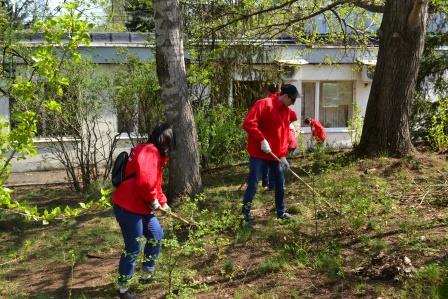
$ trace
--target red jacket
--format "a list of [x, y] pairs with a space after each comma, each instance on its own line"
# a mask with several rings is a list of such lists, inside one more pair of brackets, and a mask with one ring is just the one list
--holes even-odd
[[297, 147], [298, 146], [295, 133], [295, 129], [290, 126], [289, 133], [289, 138], [288, 149], [291, 150], [295, 150]]
[[278, 94], [272, 94], [267, 97], [259, 100], [250, 108], [243, 123], [243, 128], [248, 134], [248, 142], [247, 149], [250, 156], [256, 158], [270, 160], [275, 160], [272, 156], [261, 151], [261, 142], [264, 138], [269, 142], [272, 152], [278, 157], [282, 157], [286, 156], [288, 152], [288, 148], [290, 129], [290, 123], [298, 119], [296, 113], [284, 105], [278, 98]]
[[312, 136], [314, 137], [321, 142], [325, 141], [327, 139], [327, 135], [325, 130], [322, 124], [317, 120], [312, 119], [310, 122], [311, 132], [312, 130]]
[[148, 215], [151, 211], [148, 205], [158, 199], [161, 206], [168, 201], [162, 190], [162, 177], [163, 167], [167, 165], [168, 158], [161, 156], [156, 147], [152, 144], [138, 144], [133, 150], [126, 165], [126, 177], [132, 176], [121, 183], [115, 191], [112, 198], [112, 203], [129, 212], [141, 215]]

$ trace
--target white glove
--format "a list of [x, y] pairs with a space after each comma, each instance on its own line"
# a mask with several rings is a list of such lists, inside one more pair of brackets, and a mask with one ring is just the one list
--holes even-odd
[[167, 203], [163, 204], [160, 208], [160, 209], [170, 213], [171, 211], [171, 209]]
[[290, 169], [290, 165], [286, 158], [287, 157], [284, 157], [280, 158], [280, 160], [282, 164], [285, 168], [286, 169]]
[[268, 154], [272, 152], [272, 151], [268, 142], [266, 139], [263, 139], [261, 142], [261, 149], [264, 153]]
[[160, 204], [157, 198], [150, 204], [150, 205], [153, 210], [156, 210], [160, 208]]

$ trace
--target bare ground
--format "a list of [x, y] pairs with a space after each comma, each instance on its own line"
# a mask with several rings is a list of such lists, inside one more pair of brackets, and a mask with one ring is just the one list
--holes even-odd
[[[282, 229], [282, 224], [272, 223], [273, 214], [271, 194], [267, 193], [261, 197], [262, 201], [254, 211], [255, 220], [254, 233], [246, 240], [236, 241], [226, 249], [227, 259], [232, 261], [233, 273], [222, 273], [222, 260], [217, 259], [214, 252], [209, 252], [208, 259], [196, 261], [192, 267], [198, 271], [193, 284], [199, 285], [195, 297], [203, 298], [402, 298], [403, 278], [399, 275], [384, 277], [385, 263], [393, 263], [407, 257], [416, 269], [435, 262], [446, 263], [448, 258], [448, 230], [446, 194], [435, 192], [433, 199], [425, 192], [433, 185], [446, 184], [448, 166], [445, 156], [419, 154], [411, 159], [363, 160], [354, 162], [355, 174], [361, 178], [380, 179], [387, 181], [387, 192], [398, 198], [392, 216], [377, 221], [383, 229], [377, 230], [366, 224], [356, 229], [347, 225], [331, 224], [331, 215], [314, 219], [300, 210], [298, 217], [303, 217], [303, 224], [293, 233]], [[10, 283], [9, 287], [0, 284], [0, 294], [8, 298], [67, 298], [70, 293], [76, 298], [112, 298], [115, 294], [113, 282], [122, 245], [116, 242], [109, 248], [95, 248], [94, 254], [87, 249], [80, 249], [84, 256], [72, 267], [69, 258], [47, 263], [40, 262], [39, 251], [26, 254], [24, 259], [0, 267], [0, 282]], [[336, 242], [339, 246], [343, 275], [336, 278], [329, 276], [325, 269], [318, 271], [313, 265], [292, 263], [272, 272], [260, 273], [260, 267], [266, 259], [278, 253], [281, 246], [299, 241], [308, 243], [310, 250], [317, 252], [327, 247], [329, 242]], [[242, 193], [241, 180], [247, 171], [243, 166], [235, 169], [222, 169], [208, 174], [205, 181], [206, 191], [211, 198], [223, 191], [232, 192], [234, 202], [239, 202]], [[18, 235], [27, 236], [40, 233], [46, 229], [14, 219], [0, 219], [0, 252], [6, 253], [23, 241]], [[53, 193], [37, 192], [40, 206], [65, 203], [71, 204], [80, 198], [61, 187], [55, 187]], [[113, 216], [110, 210], [84, 217], [74, 225], [80, 229], [84, 227], [92, 228], [98, 225], [110, 225]], [[289, 206], [301, 206], [307, 193], [304, 187], [289, 177], [287, 185], [287, 200]], [[165, 298], [166, 291], [161, 283], [156, 281], [139, 290], [141, 298]], [[389, 259], [379, 265], [371, 264], [382, 251]], [[36, 188], [24, 187], [16, 193], [24, 196]], [[60, 255], [60, 248], [56, 246], [47, 250], [53, 250], [55, 255]], [[55, 234], [62, 232], [53, 226], [47, 228]], [[100, 238], [87, 240], [93, 243], [105, 242]], [[118, 234], [118, 226], [106, 227]], [[98, 222], [98, 217], [109, 218], [108, 222]], [[266, 229], [271, 224], [273, 232], [278, 231], [278, 235]], [[377, 277], [368, 277], [373, 273], [378, 273]], [[3, 257], [1, 263], [11, 260]], [[302, 160], [295, 160], [293, 164], [299, 164]]]

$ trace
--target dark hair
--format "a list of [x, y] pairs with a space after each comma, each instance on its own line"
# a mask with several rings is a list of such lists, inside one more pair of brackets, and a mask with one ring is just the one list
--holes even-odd
[[157, 124], [154, 128], [147, 142], [154, 144], [159, 151], [162, 156], [167, 155], [168, 151], [172, 151], [175, 150], [176, 144], [174, 132], [170, 124], [167, 123]]
[[266, 87], [269, 92], [273, 93], [278, 91], [277, 85], [275, 83], [271, 83], [266, 86], [268, 87]]
[[306, 124], [310, 124], [311, 120], [311, 118], [307, 117], [306, 119], [305, 117], [304, 123]]
[[290, 84], [286, 84], [281, 86], [280, 95], [282, 95], [287, 94], [290, 99], [291, 99], [293, 104], [295, 103], [296, 99], [299, 95], [299, 93], [297, 89], [294, 85]]

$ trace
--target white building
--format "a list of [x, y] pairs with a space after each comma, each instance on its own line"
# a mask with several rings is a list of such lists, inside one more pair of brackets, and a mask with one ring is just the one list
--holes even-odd
[[[284, 78], [285, 83], [294, 84], [303, 95], [303, 100], [298, 100], [293, 107], [302, 122], [305, 117], [318, 118], [327, 129], [329, 145], [350, 146], [351, 140], [347, 124], [352, 115], [355, 103], [360, 107], [362, 117], [365, 112], [371, 86], [371, 77], [366, 65], [375, 64], [377, 48], [373, 47], [368, 49], [350, 49], [342, 47], [327, 47], [309, 48], [302, 45], [279, 43], [273, 42], [266, 46], [266, 51], [272, 52], [272, 58], [263, 63], [268, 64], [282, 65], [289, 70]], [[80, 48], [81, 55], [90, 55], [94, 62], [98, 64], [101, 69], [113, 71], [116, 66], [123, 58], [119, 50], [124, 48], [130, 53], [144, 60], [153, 58], [153, 48], [147, 44], [147, 35], [136, 33], [93, 33], [90, 46]], [[48, 149], [50, 140], [46, 138], [36, 138], [38, 153], [35, 157], [13, 162], [12, 171], [17, 172], [62, 168], [60, 163], [56, 161]], [[108, 126], [118, 132], [118, 118], [114, 110], [104, 111]], [[4, 119], [9, 120], [9, 103], [7, 98], [0, 98], [0, 114]], [[253, 80], [236, 73], [233, 81], [248, 81]], [[26, 42], [32, 44], [40, 43], [43, 36], [34, 36], [32, 40]], [[124, 135], [118, 149], [130, 147]], [[309, 127], [301, 127], [306, 138], [310, 137]], [[75, 142], [68, 139], [67, 142]]]

